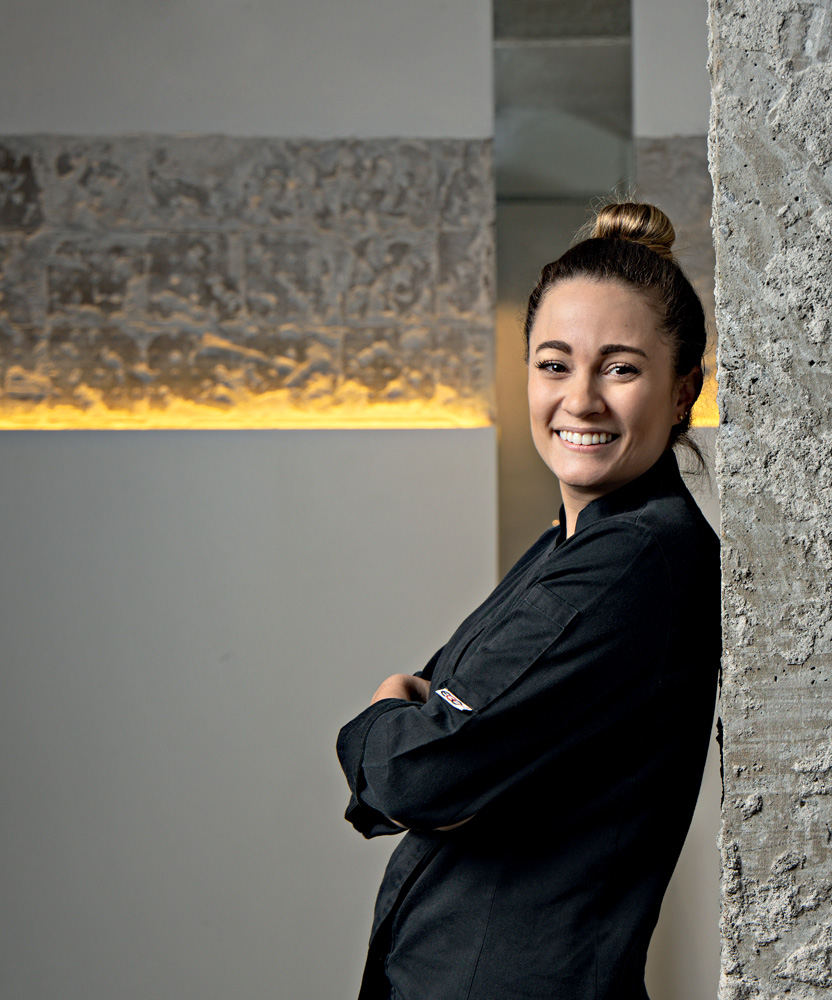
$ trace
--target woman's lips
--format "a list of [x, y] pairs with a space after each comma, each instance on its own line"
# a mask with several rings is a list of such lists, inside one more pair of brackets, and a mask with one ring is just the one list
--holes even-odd
[[611, 443], [618, 435], [608, 432], [581, 432], [561, 430], [557, 432], [560, 439], [574, 445], [595, 445]]

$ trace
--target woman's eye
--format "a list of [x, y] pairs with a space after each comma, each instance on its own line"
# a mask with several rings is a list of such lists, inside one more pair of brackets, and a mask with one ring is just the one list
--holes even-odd
[[633, 365], [626, 363], [617, 363], [612, 365], [607, 369], [608, 373], [618, 376], [628, 376], [638, 374], [638, 369]]
[[541, 360], [536, 363], [536, 369], [554, 374], [561, 374], [567, 370], [565, 365], [563, 362], [552, 360]]

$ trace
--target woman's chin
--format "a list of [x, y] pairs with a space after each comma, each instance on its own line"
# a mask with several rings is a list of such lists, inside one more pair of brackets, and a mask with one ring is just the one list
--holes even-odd
[[585, 478], [568, 480], [559, 478], [559, 482], [562, 493], [567, 493], [584, 499], [588, 501], [606, 494], [617, 488], [618, 483], [604, 478], [596, 480]]
[[580, 462], [557, 463], [556, 467], [552, 468], [562, 488], [566, 487], [575, 491], [596, 491], [601, 495], [616, 488], [619, 478], [614, 470], [607, 467], [600, 467], [600, 463], [591, 463], [597, 466], [593, 467], [585, 460]]

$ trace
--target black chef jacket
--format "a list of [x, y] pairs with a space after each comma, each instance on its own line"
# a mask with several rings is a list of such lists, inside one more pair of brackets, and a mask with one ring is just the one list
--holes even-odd
[[[717, 539], [681, 480], [673, 453], [668, 451], [643, 477], [589, 504], [579, 515], [573, 536], [566, 539], [563, 524], [544, 533], [421, 672], [432, 683], [426, 704], [386, 698], [364, 711], [339, 734], [338, 751], [352, 794], [346, 817], [365, 837], [402, 832], [389, 818], [410, 828], [391, 857], [379, 894], [360, 1000], [627, 1000], [646, 997], [643, 980], [647, 946], [694, 808], [711, 730], [720, 650], [719, 555]], [[469, 817], [474, 818], [450, 832], [436, 830]]]

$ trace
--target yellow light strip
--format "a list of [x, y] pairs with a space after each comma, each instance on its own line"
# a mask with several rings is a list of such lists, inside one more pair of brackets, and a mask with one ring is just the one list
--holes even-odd
[[493, 423], [480, 400], [469, 406], [457, 403], [449, 407], [415, 402], [378, 402], [360, 406], [330, 402], [326, 407], [304, 409], [276, 406], [273, 401], [259, 400], [222, 409], [180, 401], [173, 402], [163, 409], [151, 407], [144, 401], [132, 409], [111, 409], [99, 404], [84, 410], [65, 405], [21, 407], [0, 416], [0, 430], [37, 430], [101, 429], [106, 430], [189, 429], [294, 429], [465, 428], [487, 427]]

